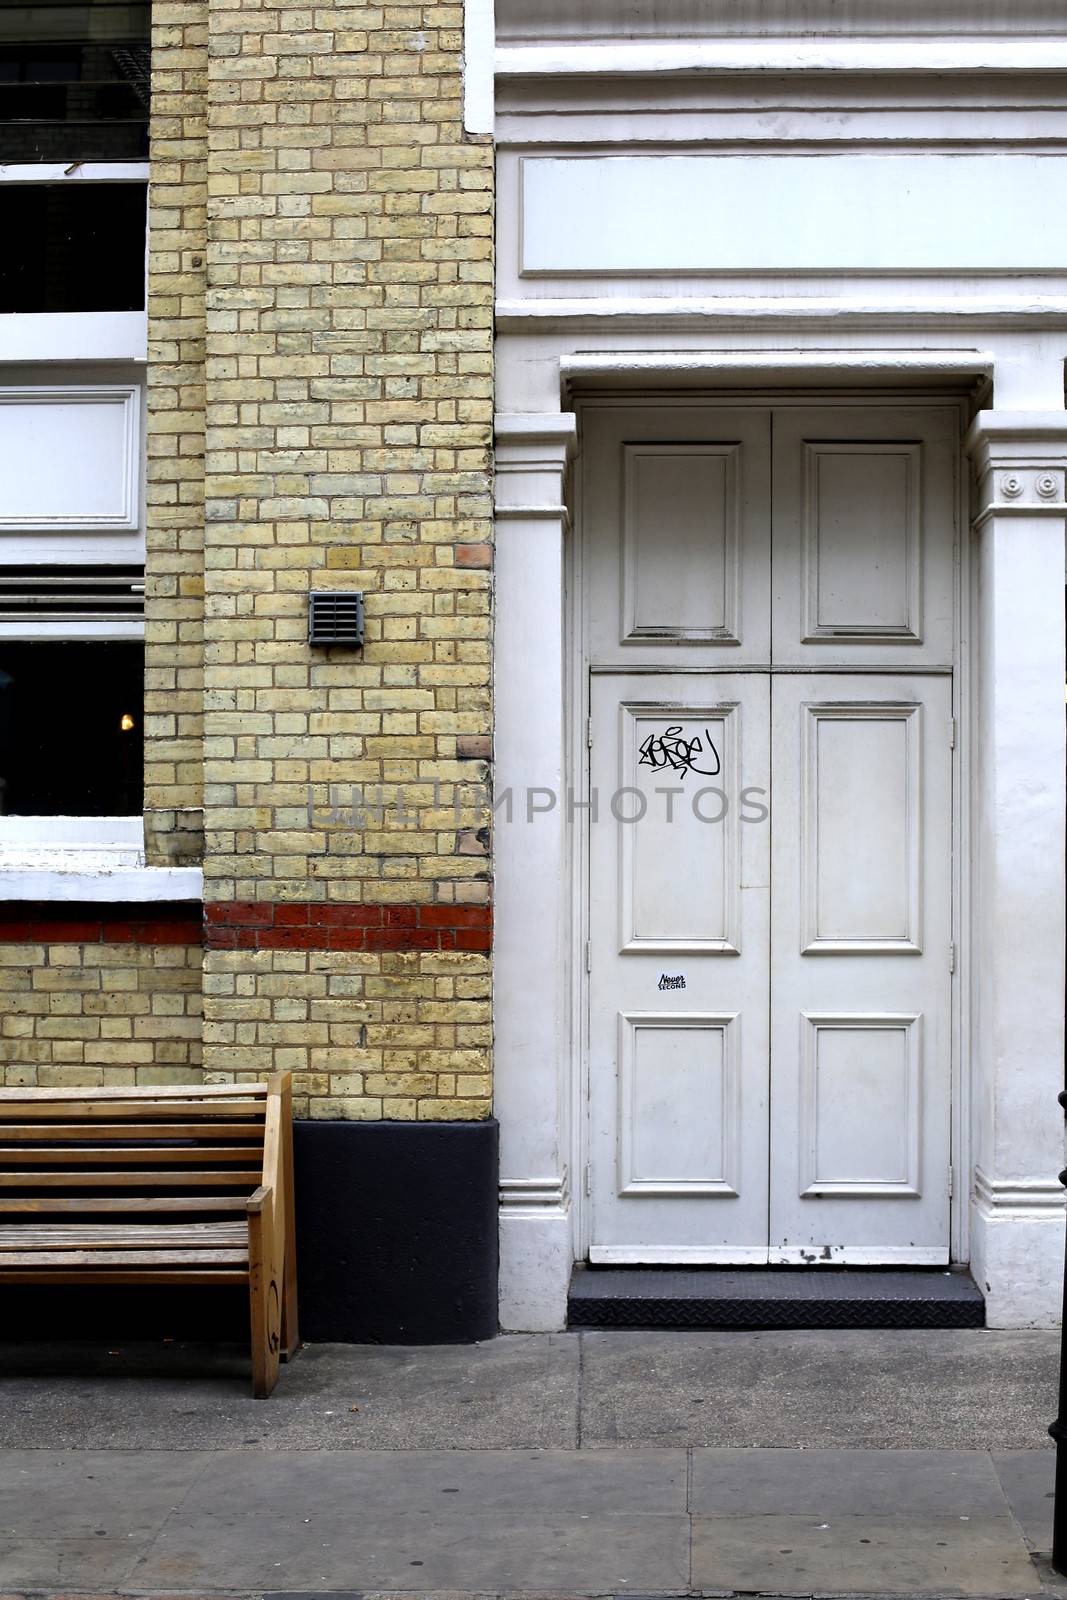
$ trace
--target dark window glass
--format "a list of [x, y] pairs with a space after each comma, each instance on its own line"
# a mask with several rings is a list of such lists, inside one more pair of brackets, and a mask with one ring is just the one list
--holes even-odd
[[145, 304], [146, 187], [139, 183], [40, 183], [0, 183], [0, 295], [0, 313], [75, 312], [140, 310]]
[[147, 156], [149, 100], [149, 5], [114, 3], [109, 0], [82, 0], [81, 4], [0, 0], [0, 162], [135, 160]]
[[61, 641], [0, 642], [0, 815], [139, 815], [143, 808], [143, 693], [144, 649], [142, 643]]

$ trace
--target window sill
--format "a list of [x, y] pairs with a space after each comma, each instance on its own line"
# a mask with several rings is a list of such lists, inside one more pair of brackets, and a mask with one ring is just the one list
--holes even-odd
[[124, 362], [143, 365], [147, 359], [147, 311], [126, 312], [68, 312], [4, 313], [0, 318], [0, 362]]
[[0, 901], [131, 902], [201, 901], [203, 893], [203, 875], [200, 867], [150, 867], [145, 864], [142, 818], [0, 817]]
[[42, 852], [33, 858], [13, 858], [0, 851], [0, 902], [85, 902], [113, 903], [202, 901], [204, 873], [197, 867], [151, 867], [118, 863], [99, 852]]

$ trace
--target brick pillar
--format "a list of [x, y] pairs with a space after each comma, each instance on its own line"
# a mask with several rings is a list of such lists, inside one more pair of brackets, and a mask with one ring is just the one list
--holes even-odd
[[151, 153], [149, 200], [149, 357], [147, 381], [147, 512], [145, 744], [145, 835], [148, 864], [164, 866], [199, 861], [202, 851], [202, 663], [204, 386], [204, 297], [206, 278], [207, 0], [163, 0], [153, 5]]
[[[205, 1065], [210, 1078], [294, 1069], [297, 1115], [366, 1120], [477, 1120], [490, 1115], [489, 870], [487, 811], [480, 796], [490, 724], [492, 147], [462, 131], [462, 6], [353, 4], [314, 12], [249, 1], [210, 0], [205, 687]], [[366, 648], [313, 650], [306, 640], [310, 588], [360, 589], [366, 594]]]

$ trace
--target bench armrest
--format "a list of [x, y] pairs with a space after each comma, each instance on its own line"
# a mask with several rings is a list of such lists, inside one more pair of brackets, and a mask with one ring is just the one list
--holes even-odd
[[246, 1209], [247, 1214], [257, 1214], [262, 1212], [271, 1198], [273, 1193], [272, 1189], [268, 1186], [260, 1186], [247, 1198]]

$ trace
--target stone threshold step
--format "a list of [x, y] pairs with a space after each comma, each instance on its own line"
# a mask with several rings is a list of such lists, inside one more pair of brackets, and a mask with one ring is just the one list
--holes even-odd
[[966, 1269], [896, 1269], [821, 1267], [746, 1268], [598, 1267], [579, 1265], [573, 1271], [568, 1298], [569, 1328], [613, 1328], [734, 1330], [982, 1328], [985, 1323], [984, 1298]]

